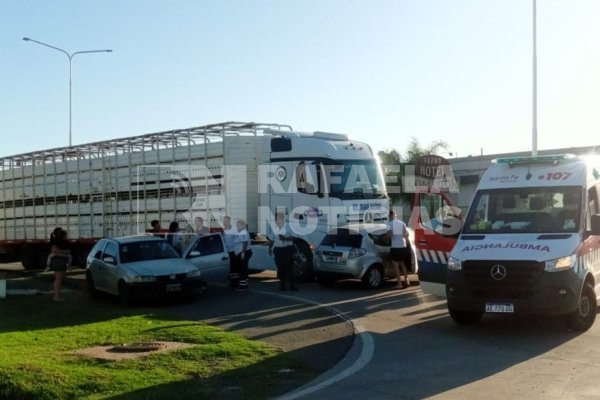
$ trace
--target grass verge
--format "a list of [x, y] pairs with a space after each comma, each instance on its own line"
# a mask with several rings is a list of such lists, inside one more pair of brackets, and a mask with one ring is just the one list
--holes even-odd
[[[280, 351], [262, 342], [248, 340], [238, 335], [202, 323], [174, 318], [166, 312], [140, 308], [131, 310], [109, 303], [51, 303], [46, 296], [14, 296], [0, 301], [0, 399], [48, 400], [59, 399], [215, 399], [259, 399], [271, 397], [297, 387], [314, 377], [315, 373], [299, 365]], [[74, 354], [75, 350], [89, 347], [156, 340], [192, 343], [194, 347], [149, 356], [135, 360], [109, 361], [85, 358]]]

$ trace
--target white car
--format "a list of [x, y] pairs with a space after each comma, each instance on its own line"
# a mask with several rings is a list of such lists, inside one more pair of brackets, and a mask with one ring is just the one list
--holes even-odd
[[86, 276], [88, 288], [91, 293], [100, 291], [119, 296], [123, 304], [130, 304], [137, 299], [151, 297], [160, 297], [176, 295], [194, 296], [199, 294], [205, 290], [206, 284], [199, 269], [192, 262], [180, 257], [170, 244], [162, 238], [147, 236], [132, 236], [116, 238], [105, 238], [98, 241], [89, 254], [86, 261]]
[[[386, 240], [387, 225], [383, 224], [372, 223], [370, 224], [352, 224], [331, 229], [317, 248], [315, 254], [315, 272], [318, 282], [324, 286], [329, 285], [337, 280], [349, 278], [361, 279], [366, 288], [379, 288], [386, 278], [396, 278], [395, 272], [389, 256], [390, 248], [389, 238]], [[410, 273], [416, 273], [418, 268], [414, 251], [413, 232], [409, 229], [411, 257], [410, 263], [406, 260], [407, 267]]]

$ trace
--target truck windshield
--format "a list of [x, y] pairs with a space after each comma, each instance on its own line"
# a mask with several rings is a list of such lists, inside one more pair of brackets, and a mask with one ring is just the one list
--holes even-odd
[[331, 196], [341, 198], [355, 199], [384, 198], [387, 196], [383, 175], [380, 165], [374, 160], [344, 160], [340, 162], [324, 165], [327, 182], [327, 188]]
[[477, 191], [463, 228], [463, 233], [574, 233], [579, 231], [580, 219], [580, 210], [582, 206], [582, 188], [575, 186], [567, 186], [563, 187], [533, 187], [487, 190]]

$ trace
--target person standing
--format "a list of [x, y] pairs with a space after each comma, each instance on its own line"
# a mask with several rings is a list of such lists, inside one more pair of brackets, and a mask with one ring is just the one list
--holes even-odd
[[180, 255], [182, 251], [183, 241], [183, 237], [179, 229], [179, 225], [177, 221], [172, 221], [169, 226], [168, 233], [167, 231], [166, 239], [177, 252]]
[[148, 232], [152, 234], [152, 236], [160, 237], [164, 237], [164, 236], [160, 222], [157, 220], [152, 220], [150, 224], [151, 224], [151, 228]]
[[53, 302], [60, 302], [64, 301], [61, 296], [61, 292], [64, 279], [69, 264], [70, 254], [70, 244], [67, 237], [67, 232], [62, 229], [54, 231], [55, 237], [54, 237], [51, 249], [50, 268], [54, 272], [53, 295]]
[[239, 285], [239, 260], [235, 252], [235, 247], [237, 235], [238, 233], [235, 227], [232, 226], [231, 222], [231, 218], [228, 216], [223, 216], [223, 237], [226, 250], [228, 252], [230, 265], [229, 277], [230, 281], [230, 287], [233, 289], [237, 289]]
[[236, 224], [237, 230], [237, 234], [234, 249], [235, 256], [237, 256], [239, 280], [237, 291], [248, 291], [248, 263], [252, 253], [250, 246], [250, 236], [247, 230], [247, 223], [243, 220], [237, 220]]
[[293, 270], [293, 257], [294, 251], [293, 242], [294, 238], [290, 234], [289, 225], [285, 223], [285, 215], [279, 212], [276, 216], [276, 226], [272, 228], [274, 236], [269, 248], [269, 255], [273, 255], [278, 272], [278, 276], [280, 281], [280, 291], [288, 290], [297, 291], [298, 289], [295, 284]]
[[[410, 250], [407, 246], [408, 232], [406, 224], [402, 221], [398, 220], [394, 211], [389, 212], [388, 232], [391, 236], [391, 242], [390, 257], [395, 270], [397, 281], [396, 288], [407, 288], [410, 284], [408, 277], [407, 268], [405, 261], [407, 258], [407, 254]], [[401, 273], [404, 277], [404, 282], [401, 281]], [[408, 253], [408, 257], [410, 257], [410, 253]]]
[[211, 232], [210, 231], [208, 227], [204, 226], [204, 221], [202, 217], [198, 216], [194, 218], [195, 228], [195, 233], [200, 236], [207, 235]]

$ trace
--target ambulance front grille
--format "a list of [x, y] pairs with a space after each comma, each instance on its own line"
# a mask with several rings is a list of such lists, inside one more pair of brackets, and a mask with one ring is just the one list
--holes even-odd
[[[472, 261], [465, 261], [462, 265], [463, 271], [468, 288], [476, 297], [480, 297], [492, 299], [509, 299], [524, 298], [530, 295], [534, 291], [539, 280], [544, 270], [544, 262], [521, 260], [502, 261], [494, 260], [474, 260]], [[501, 265], [501, 270], [506, 272], [504, 278], [500, 279], [497, 273], [495, 278], [492, 275], [492, 270]]]

